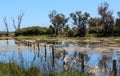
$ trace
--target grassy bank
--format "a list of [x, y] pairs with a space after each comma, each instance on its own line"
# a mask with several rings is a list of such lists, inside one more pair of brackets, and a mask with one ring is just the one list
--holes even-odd
[[113, 41], [115, 39], [119, 40], [120, 38], [120, 37], [59, 37], [61, 36], [55, 37], [50, 37], [46, 35], [42, 35], [44, 36], [18, 36], [13, 38], [21, 39], [34, 40], [40, 40], [38, 39], [45, 40], [53, 40], [66, 41], [73, 41], [73, 40], [77, 41], [81, 41], [88, 40], [92, 42], [95, 41], [105, 41], [103, 40], [111, 41], [112, 40]]
[[71, 73], [65, 73], [67, 72], [62, 73], [48, 74], [47, 72], [47, 74], [40, 72], [40, 70], [36, 67], [31, 67], [27, 69], [24, 69], [17, 65], [12, 63], [4, 63], [0, 62], [0, 76], [91, 76], [88, 74], [75, 72]]
[[2, 63], [1, 61], [0, 66], [0, 76], [43, 76], [44, 74], [40, 72], [40, 70], [39, 69], [35, 67], [31, 67], [26, 70], [17, 65], [16, 65], [12, 63]]
[[55, 38], [59, 38], [57, 37], [50, 37], [46, 35], [40, 36], [33, 35], [31, 36], [17, 36], [13, 38], [27, 39], [48, 39]]

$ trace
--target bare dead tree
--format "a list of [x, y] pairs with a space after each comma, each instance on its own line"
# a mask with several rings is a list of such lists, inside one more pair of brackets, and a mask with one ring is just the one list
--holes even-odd
[[21, 23], [24, 15], [24, 12], [20, 12], [20, 13], [17, 18], [17, 24], [15, 23], [15, 19], [14, 18], [12, 19], [13, 25], [15, 29], [16, 31], [16, 29], [20, 30]]
[[17, 28], [15, 24], [15, 19], [13, 17], [13, 25], [16, 31]]
[[17, 27], [20, 31], [21, 22], [24, 15], [23, 11], [22, 13], [21, 11], [20, 14], [18, 16], [18, 27]]
[[5, 16], [3, 19], [3, 23], [4, 22], [6, 29], [6, 33], [7, 31], [6, 35], [8, 36], [9, 33], [7, 20]]

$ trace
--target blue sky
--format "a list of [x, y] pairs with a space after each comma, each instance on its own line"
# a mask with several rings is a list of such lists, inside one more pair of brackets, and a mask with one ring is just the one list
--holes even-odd
[[5, 30], [5, 28], [3, 22], [3, 17], [6, 16], [7, 18], [10, 30], [14, 30], [14, 29], [11, 23], [12, 23], [12, 19], [13, 17], [17, 19], [17, 17], [20, 11], [26, 12], [25, 13], [21, 26], [22, 27], [32, 26], [35, 25], [44, 26], [48, 26], [50, 25], [50, 21], [48, 15], [52, 10], [57, 10], [58, 13], [64, 13], [67, 18], [71, 12], [79, 11], [86, 12], [90, 13], [91, 17], [99, 17], [97, 9], [99, 4], [104, 2], [108, 2], [110, 6], [109, 10], [110, 9], [113, 10], [114, 14], [113, 14], [116, 18], [117, 16], [116, 12], [120, 11], [120, 0], [1, 0], [0, 3], [0, 30]]

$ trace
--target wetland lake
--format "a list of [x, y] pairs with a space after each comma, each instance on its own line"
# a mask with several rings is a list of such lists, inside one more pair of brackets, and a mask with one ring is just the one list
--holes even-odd
[[95, 39], [89, 40], [90, 39], [75, 40], [77, 41], [70, 39], [72, 40], [66, 41], [55, 41], [57, 40], [46, 41], [38, 40], [34, 41], [26, 40], [12, 39], [4, 40], [0, 40], [0, 62], [7, 63], [14, 63], [25, 69], [26, 69], [32, 66], [35, 66], [39, 68], [41, 72], [47, 73], [51, 73], [74, 72], [79, 72], [84, 71], [84, 72], [92, 74], [92, 76], [119, 76], [120, 74], [120, 40], [115, 38], [111, 40], [110, 41], [106, 39]]

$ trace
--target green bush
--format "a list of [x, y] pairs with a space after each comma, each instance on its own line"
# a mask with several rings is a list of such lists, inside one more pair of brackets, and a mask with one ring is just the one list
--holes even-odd
[[37, 35], [46, 35], [48, 31], [47, 32], [48, 28], [44, 27], [34, 26], [31, 27], [23, 28], [19, 30], [18, 28], [15, 32], [15, 36], [23, 35], [24, 36]]

